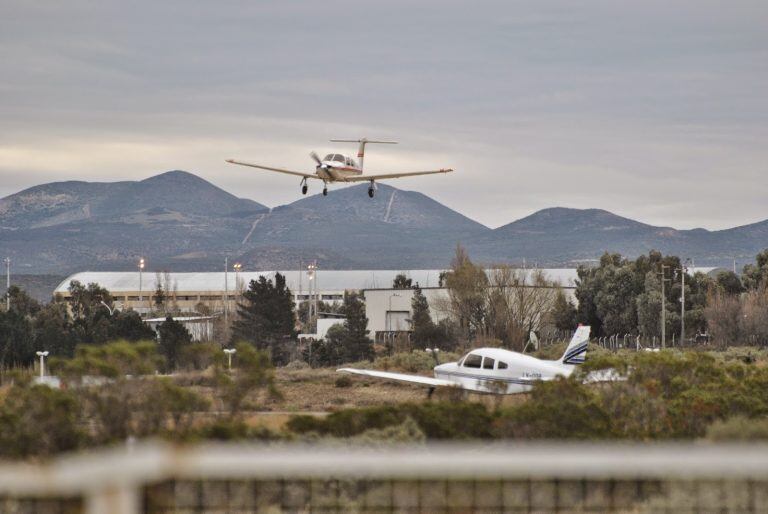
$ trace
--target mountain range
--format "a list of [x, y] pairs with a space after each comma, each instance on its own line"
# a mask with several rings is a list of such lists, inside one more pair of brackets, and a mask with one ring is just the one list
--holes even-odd
[[735, 256], [742, 262], [752, 261], [757, 252], [768, 246], [768, 220], [726, 230], [679, 230], [649, 225], [598, 209], [548, 208], [493, 230], [419, 193], [379, 184], [375, 198], [368, 198], [365, 184], [331, 191], [328, 196], [314, 195], [271, 209], [252, 200], [237, 197], [186, 171], [170, 171], [141, 181], [105, 183], [70, 181], [39, 185], [0, 199], [0, 252], [10, 256], [17, 272], [62, 275], [81, 270], [134, 270], [139, 256], [147, 257], [150, 270], [196, 271], [221, 269], [225, 257], [242, 262], [245, 269], [289, 269], [314, 258], [324, 269], [402, 269], [441, 268], [450, 264], [457, 242], [465, 246], [474, 260], [485, 263], [535, 263], [540, 266], [571, 267], [580, 262], [596, 260], [605, 250], [633, 257], [655, 248], [667, 253], [693, 257], [697, 265], [730, 265]]

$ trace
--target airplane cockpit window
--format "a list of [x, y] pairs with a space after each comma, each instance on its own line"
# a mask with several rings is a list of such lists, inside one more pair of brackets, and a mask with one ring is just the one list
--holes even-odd
[[483, 363], [482, 367], [484, 368], [482, 369], [494, 369], [495, 360], [491, 358], [487, 357], [484, 357]]
[[499, 360], [497, 369], [507, 369], [508, 367], [507, 363]]
[[334, 157], [334, 154], [328, 154], [321, 160], [326, 161], [333, 161]]
[[477, 354], [469, 354], [465, 359], [463, 363], [463, 367], [476, 368], [480, 369], [482, 361], [482, 356]]
[[344, 163], [344, 156], [340, 154], [335, 154], [333, 160], [334, 161]]

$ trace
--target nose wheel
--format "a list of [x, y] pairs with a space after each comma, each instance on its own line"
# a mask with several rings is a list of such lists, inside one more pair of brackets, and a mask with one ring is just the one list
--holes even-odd
[[327, 187], [324, 187], [322, 191], [323, 196], [327, 196], [328, 195], [328, 191]]

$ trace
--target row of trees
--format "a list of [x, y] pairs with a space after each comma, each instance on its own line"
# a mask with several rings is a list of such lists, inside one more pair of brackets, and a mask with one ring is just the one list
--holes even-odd
[[[730, 271], [722, 271], [714, 278], [701, 273], [690, 274], [677, 256], [664, 256], [655, 250], [632, 261], [617, 254], [604, 254], [597, 267], [579, 267], [575, 293], [579, 308], [558, 301], [552, 316], [560, 328], [571, 328], [578, 323], [589, 324], [596, 336], [618, 334], [638, 334], [647, 338], [659, 336], [663, 319], [667, 320], [665, 330], [668, 337], [689, 340], [696, 334], [709, 332], [720, 343], [752, 342], [768, 344], [768, 268], [768, 249], [757, 255], [756, 264], [746, 266], [741, 277]], [[685, 311], [681, 309], [683, 292], [685, 296]], [[685, 333], [681, 335], [684, 317]]]
[[489, 270], [473, 262], [463, 247], [458, 246], [450, 269], [441, 275], [441, 283], [448, 291], [447, 297], [433, 299], [433, 309], [439, 312], [441, 319], [438, 323], [433, 322], [430, 306], [421, 289], [416, 284], [412, 302], [412, 338], [419, 345], [433, 345], [450, 350], [454, 349], [457, 343], [472, 343], [495, 344], [521, 351], [531, 332], [539, 330], [547, 321], [553, 305], [561, 294], [559, 285], [548, 279], [542, 271], [534, 270], [529, 273], [504, 265], [496, 266]]
[[[713, 277], [700, 273], [690, 273], [678, 256], [665, 256], [656, 250], [632, 260], [619, 255], [606, 253], [595, 267], [579, 266], [575, 292], [576, 303], [569, 300], [558, 284], [551, 281], [541, 271], [516, 269], [502, 265], [487, 269], [472, 262], [464, 249], [459, 245], [450, 269], [441, 275], [441, 283], [448, 291], [447, 297], [434, 299], [431, 307], [416, 283], [412, 303], [412, 338], [417, 345], [437, 345], [451, 350], [457, 341], [468, 344], [496, 344], [518, 350], [522, 349], [530, 334], [545, 329], [570, 332], [580, 323], [592, 326], [592, 336], [639, 335], [648, 339], [660, 336], [662, 319], [666, 321], [665, 332], [670, 340], [691, 339], [694, 335], [710, 333], [718, 342], [768, 344], [768, 249], [757, 255], [756, 262], [745, 267], [741, 276], [726, 270]], [[411, 287], [404, 276], [396, 280], [394, 287]], [[431, 309], [440, 311], [440, 323], [432, 322]], [[683, 293], [685, 297], [685, 311], [681, 313]], [[683, 323], [683, 315], [686, 334], [681, 334]]]

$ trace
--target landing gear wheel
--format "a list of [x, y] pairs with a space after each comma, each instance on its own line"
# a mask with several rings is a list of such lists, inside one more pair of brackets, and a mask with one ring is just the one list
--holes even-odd
[[305, 184], [301, 187], [302, 194], [306, 195], [308, 190], [308, 186]]
[[322, 192], [323, 196], [327, 196], [328, 195], [328, 191], [327, 187], [324, 187]]
[[374, 196], [374, 192], [375, 192], [373, 187], [370, 187], [368, 190], [368, 196], [371, 198], [375, 197]]

